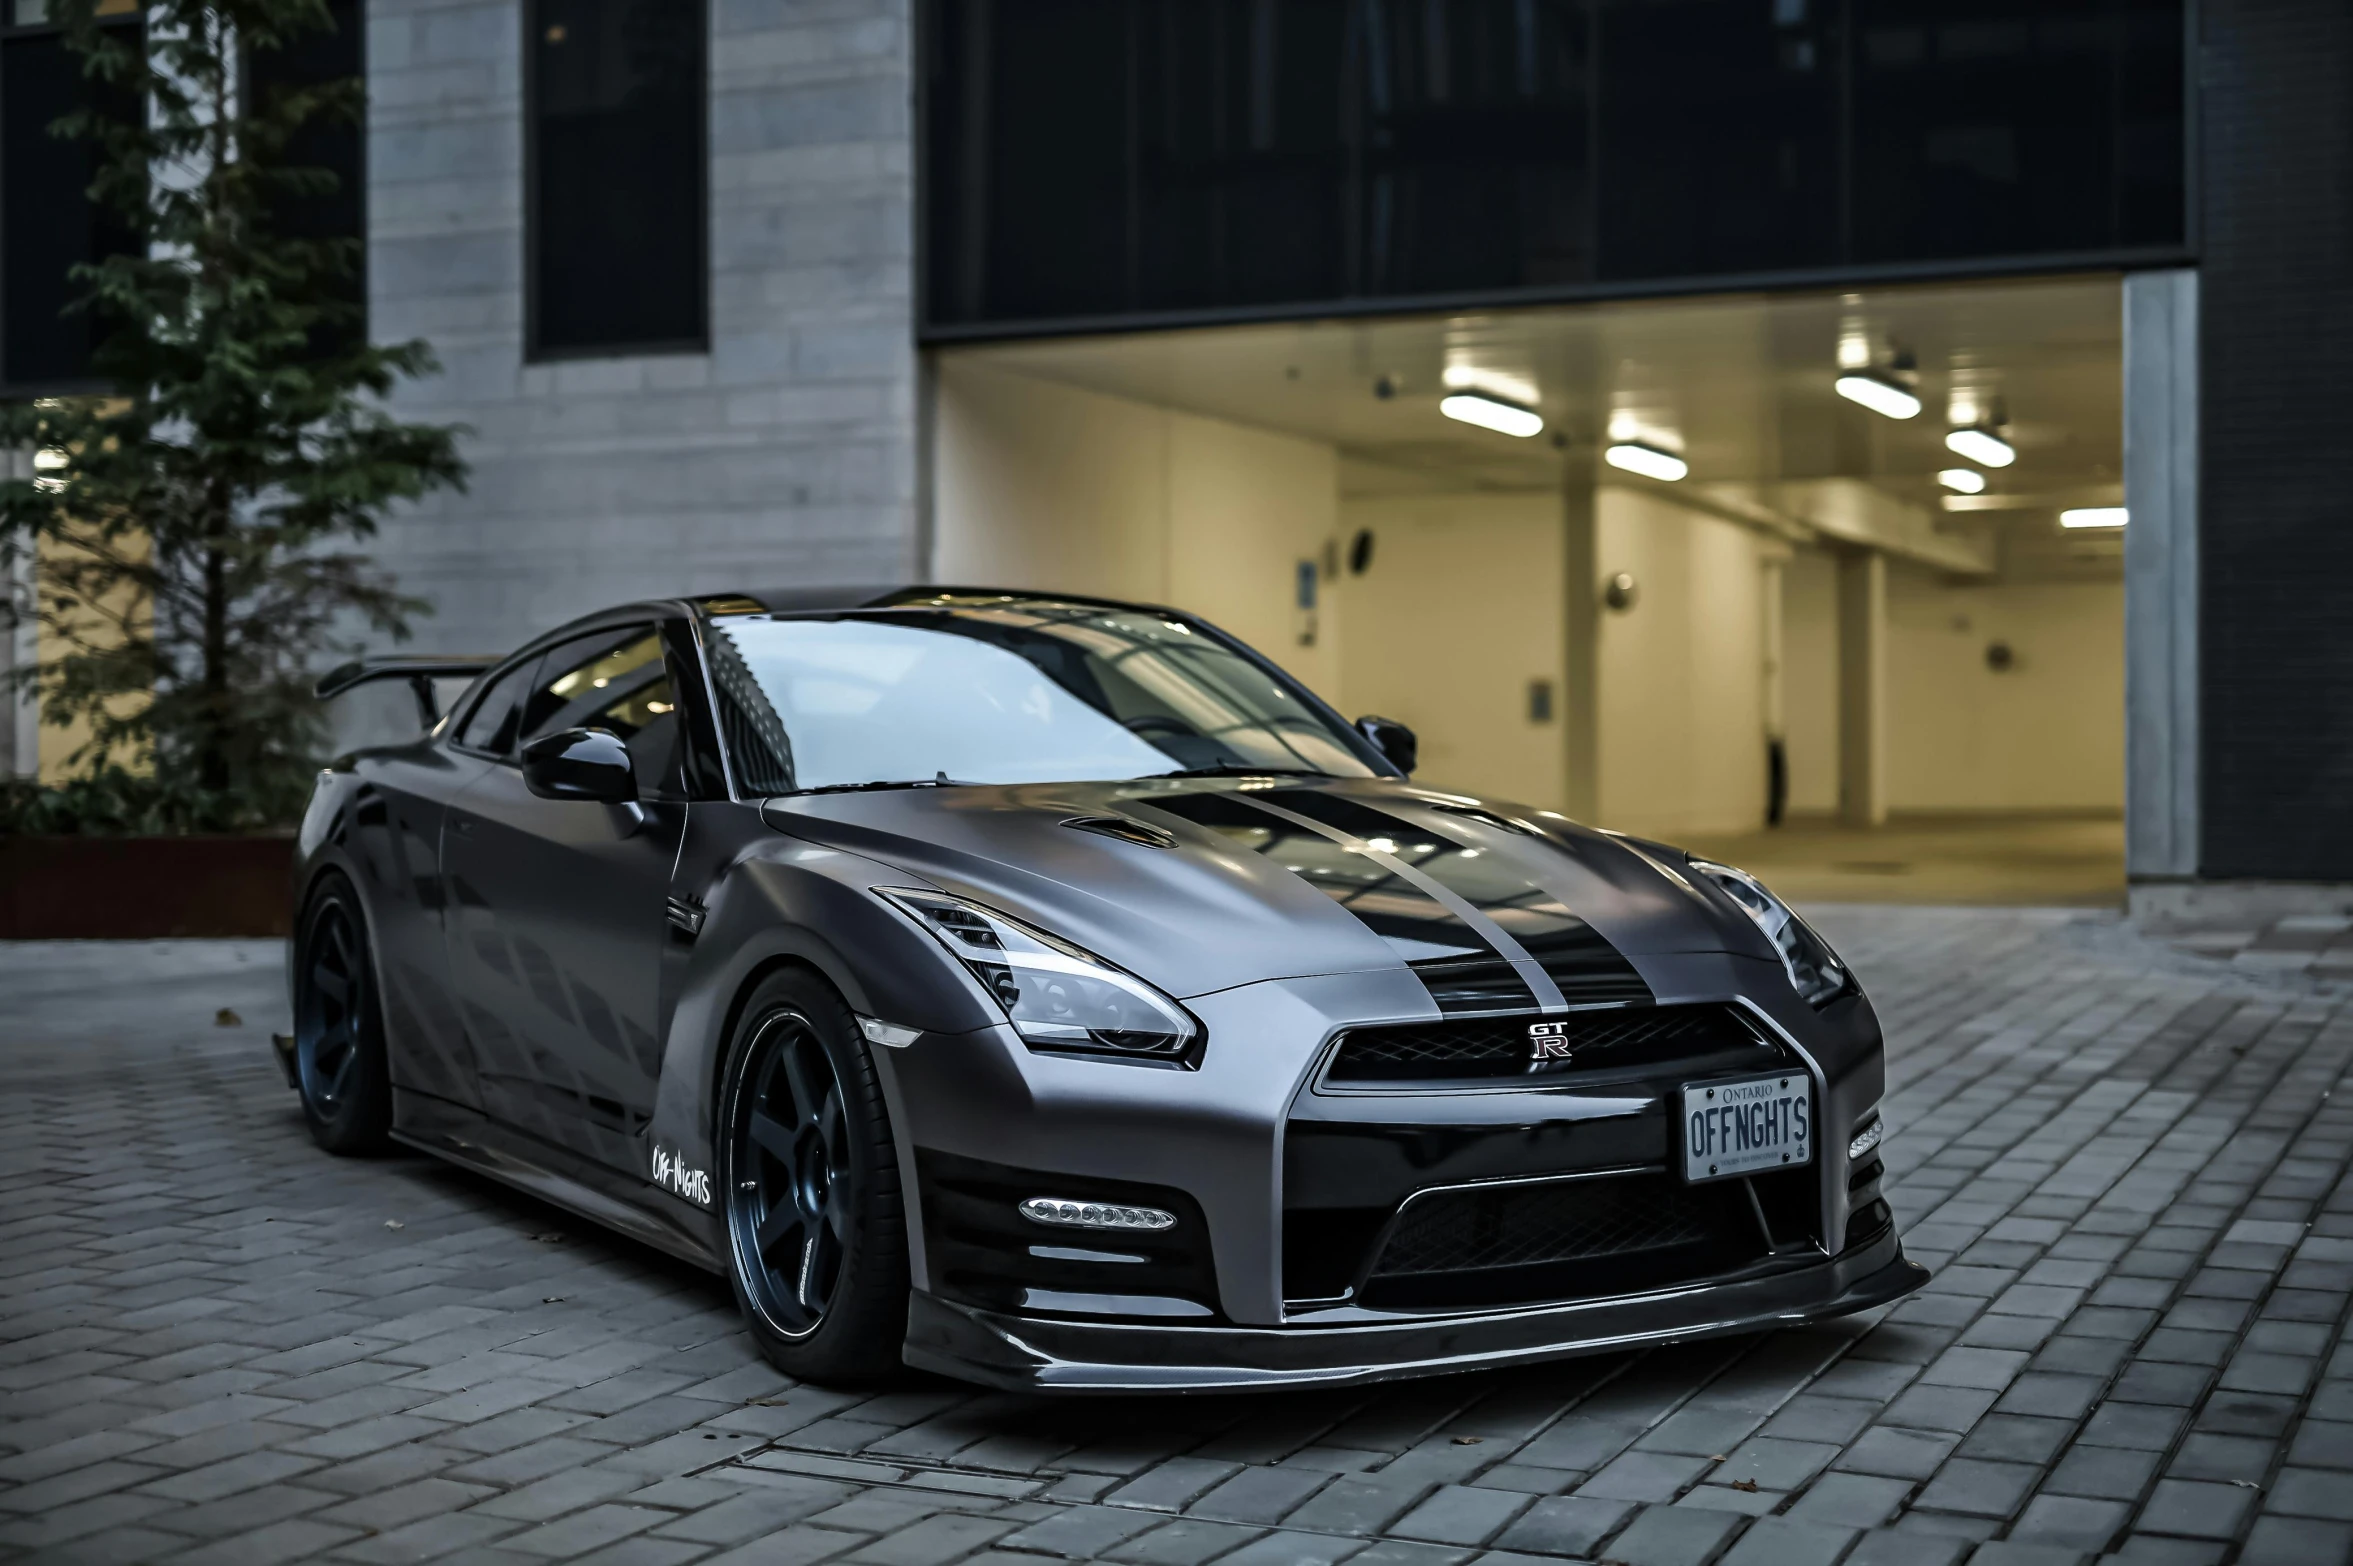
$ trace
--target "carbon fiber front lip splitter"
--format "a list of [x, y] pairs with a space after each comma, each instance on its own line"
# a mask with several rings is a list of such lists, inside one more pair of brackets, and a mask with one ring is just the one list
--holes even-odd
[[1764, 1330], [1848, 1314], [1901, 1298], [1927, 1282], [1928, 1270], [1906, 1259], [1893, 1232], [1840, 1257], [1768, 1277], [1532, 1308], [1321, 1327], [1172, 1326], [1019, 1316], [973, 1308], [919, 1292], [912, 1299], [905, 1359], [911, 1365], [1010, 1390], [1101, 1392], [1270, 1389], [1289, 1386], [1360, 1383], [1455, 1372]]

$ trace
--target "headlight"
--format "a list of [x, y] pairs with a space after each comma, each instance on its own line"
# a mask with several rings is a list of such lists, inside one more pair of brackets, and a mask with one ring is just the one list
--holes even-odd
[[1736, 868], [1694, 859], [1689, 867], [1724, 893], [1754, 922], [1776, 949], [1795, 989], [1810, 1005], [1819, 1008], [1849, 990], [1853, 979], [1828, 944], [1753, 876]]
[[876, 889], [939, 940], [1001, 1005], [1014, 1028], [1033, 1049], [1183, 1064], [1200, 1036], [1199, 1026], [1180, 1005], [1141, 980], [1068, 943], [983, 906], [943, 894], [905, 889]]

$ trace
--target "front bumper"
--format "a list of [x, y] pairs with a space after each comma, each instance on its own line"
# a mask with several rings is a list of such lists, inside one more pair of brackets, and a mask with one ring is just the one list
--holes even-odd
[[912, 1366], [1007, 1390], [1086, 1392], [1261, 1389], [1365, 1382], [1462, 1371], [1756, 1331], [1825, 1319], [1887, 1303], [1919, 1289], [1929, 1273], [1905, 1257], [1893, 1230], [1839, 1257], [1753, 1279], [1706, 1282], [1643, 1294], [1546, 1306], [1321, 1326], [1177, 1326], [1024, 1317], [962, 1305], [919, 1291], [914, 1295], [904, 1358]]

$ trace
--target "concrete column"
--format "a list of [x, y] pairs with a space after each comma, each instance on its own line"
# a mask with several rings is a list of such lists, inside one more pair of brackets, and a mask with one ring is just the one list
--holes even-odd
[[1561, 706], [1566, 814], [1591, 823], [1599, 810], [1598, 689], [1600, 601], [1595, 450], [1589, 443], [1577, 442], [1568, 453], [1563, 483], [1564, 673]]
[[2129, 522], [2125, 543], [2126, 852], [2128, 874], [2135, 880], [2193, 877], [2199, 869], [2199, 530], [2198, 273], [2185, 269], [2129, 274], [2124, 283], [2124, 469]]
[[[1785, 744], [1787, 727], [1786, 666], [1786, 605], [1785, 584], [1786, 550], [1761, 554], [1759, 575], [1761, 643], [1760, 666], [1762, 729], [1768, 760], [1769, 791], [1767, 805], [1768, 824], [1779, 824], [1769, 782], [1776, 775], [1770, 759], [1775, 746]], [[1782, 793], [1779, 803], [1786, 811], [1786, 754], [1784, 750], [1778, 774]]]
[[1850, 825], [1877, 826], [1886, 821], [1886, 558], [1876, 551], [1852, 551], [1839, 556], [1838, 613], [1840, 788], [1841, 818]]

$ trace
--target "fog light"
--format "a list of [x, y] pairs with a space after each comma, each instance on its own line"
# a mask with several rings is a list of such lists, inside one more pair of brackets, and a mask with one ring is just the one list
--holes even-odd
[[1055, 1227], [1111, 1231], [1163, 1231], [1174, 1227], [1176, 1215], [1156, 1208], [1089, 1202], [1035, 1195], [1020, 1202], [1018, 1211], [1031, 1221]]
[[1885, 1134], [1883, 1122], [1875, 1117], [1870, 1124], [1850, 1141], [1848, 1150], [1850, 1162], [1860, 1160], [1879, 1146], [1883, 1140]]

